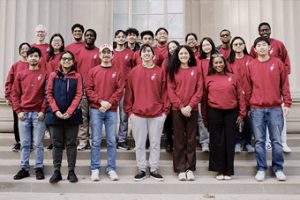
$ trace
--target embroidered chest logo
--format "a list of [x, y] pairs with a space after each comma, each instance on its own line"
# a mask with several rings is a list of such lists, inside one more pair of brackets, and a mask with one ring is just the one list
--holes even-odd
[[247, 60], [246, 65], [247, 67], [249, 64], [250, 60]]
[[127, 55], [126, 53], [125, 60], [127, 60], [129, 56], [128, 53]]
[[117, 76], [117, 72], [115, 72], [112, 74], [112, 78], [115, 78]]
[[93, 59], [96, 59], [97, 58], [97, 54], [96, 53], [93, 57]]
[[40, 74], [37, 79], [38, 81], [42, 79], [42, 75]]
[[270, 67], [270, 71], [273, 71], [274, 69], [274, 65], [273, 63]]
[[271, 56], [273, 52], [274, 51], [272, 46], [271, 48], [270, 46], [269, 54], [270, 53]]
[[195, 75], [195, 71], [193, 69], [191, 72], [191, 76], [194, 76]]
[[232, 81], [232, 77], [229, 77], [228, 80], [230, 83]]
[[156, 77], [156, 74], [153, 74], [151, 77], [152, 82]]

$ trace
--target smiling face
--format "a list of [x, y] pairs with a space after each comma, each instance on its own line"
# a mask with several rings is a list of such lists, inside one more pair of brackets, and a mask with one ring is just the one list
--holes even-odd
[[169, 53], [172, 55], [173, 55], [176, 48], [178, 47], [177, 44], [173, 43], [175, 42], [170, 42], [172, 43], [169, 43], [168, 48]]
[[183, 49], [182, 47], [178, 53], [178, 57], [181, 63], [183, 64], [187, 64], [190, 58], [190, 55], [187, 49], [183, 47]]
[[109, 50], [111, 49], [105, 48], [100, 52], [100, 57], [102, 62], [104, 63], [108, 63], [111, 62], [112, 58], [113, 58], [113, 54], [112, 51]]
[[153, 43], [153, 37], [150, 35], [144, 35], [142, 39], [142, 43], [145, 44], [149, 44], [151, 47]]
[[87, 45], [93, 45], [95, 43], [96, 37], [96, 36], [93, 31], [87, 31], [84, 36], [84, 39]]
[[259, 34], [261, 37], [265, 37], [269, 39], [271, 34], [271, 28], [267, 25], [262, 25], [259, 30]]
[[22, 45], [22, 46], [19, 53], [23, 58], [26, 58], [27, 56], [27, 51], [31, 48], [26, 44]]
[[55, 36], [52, 40], [51, 42], [51, 46], [52, 46], [54, 50], [59, 50], [62, 46], [62, 40], [59, 36]]
[[126, 41], [126, 35], [122, 32], [119, 33], [119, 34], [115, 36], [115, 40], [118, 45], [124, 45]]
[[127, 36], [127, 39], [128, 43], [132, 44], [136, 43], [137, 37], [137, 35], [133, 33], [129, 33]]
[[83, 34], [82, 30], [78, 27], [76, 27], [73, 31], [72, 33], [73, 37], [76, 41], [81, 41], [82, 39]]
[[224, 70], [225, 66], [224, 59], [223, 61], [222, 57], [218, 56], [218, 57], [213, 58], [212, 62], [214, 71], [218, 74], [224, 74]]
[[193, 49], [194, 48], [197, 46], [197, 42], [196, 38], [192, 35], [189, 35], [187, 39], [186, 43], [189, 47]]
[[220, 34], [220, 39], [223, 44], [227, 44], [230, 43], [231, 37], [231, 36], [230, 32], [226, 31], [222, 31]]
[[72, 55], [69, 53], [64, 53], [61, 58], [60, 61], [61, 66], [67, 70], [68, 70], [73, 66], [74, 62]]
[[207, 40], [204, 40], [202, 44], [202, 47], [201, 47], [204, 53], [206, 53], [206, 54], [211, 52], [212, 51], [212, 47], [211, 43]]
[[158, 43], [162, 44], [163, 42], [163, 44], [167, 42], [168, 40], [168, 33], [164, 30], [162, 29], [157, 33], [156, 38], [158, 42]]
[[154, 56], [154, 55], [150, 47], [146, 47], [142, 49], [141, 53], [141, 57], [144, 62], [148, 62], [152, 60], [153, 60]]
[[257, 43], [254, 49], [256, 53], [260, 56], [263, 56], [268, 55], [269, 47], [268, 43], [264, 41], [261, 41]]
[[37, 66], [40, 60], [40, 57], [38, 53], [36, 52], [33, 53], [27, 56], [27, 60], [30, 66]]
[[232, 49], [237, 53], [243, 52], [245, 48], [245, 46], [244, 42], [240, 39], [235, 39], [232, 44]]

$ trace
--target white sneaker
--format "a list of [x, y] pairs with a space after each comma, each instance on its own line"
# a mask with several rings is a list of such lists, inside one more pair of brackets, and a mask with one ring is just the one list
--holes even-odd
[[281, 171], [277, 171], [275, 174], [278, 181], [286, 181], [286, 176], [283, 171], [279, 170]]
[[217, 180], [224, 180], [224, 175], [222, 174], [218, 174], [216, 177]]
[[209, 145], [207, 144], [202, 144], [202, 152], [209, 152]]
[[224, 180], [232, 180], [232, 177], [227, 175], [224, 175]]
[[246, 149], [248, 153], [252, 153], [256, 150], [251, 146], [253, 145], [248, 144], [245, 146], [245, 150]]
[[93, 170], [91, 172], [91, 180], [94, 181], [99, 181], [100, 180], [99, 175], [99, 170], [97, 169]]
[[288, 153], [292, 152], [292, 151], [288, 145], [286, 144], [288, 143], [284, 143], [282, 144], [283, 150], [284, 153]]
[[260, 171], [257, 171], [255, 178], [256, 180], [260, 182], [265, 180], [265, 171], [264, 171], [258, 170]]
[[236, 153], [240, 153], [241, 151], [241, 146], [238, 142], [236, 145], [235, 143], [235, 151]]
[[193, 171], [189, 170], [187, 170], [186, 173], [186, 179], [189, 181], [194, 181], [195, 179], [195, 177]]
[[115, 181], [119, 180], [118, 174], [115, 172], [117, 171], [111, 170], [108, 172], [107, 173], [111, 181]]
[[271, 151], [272, 149], [271, 143], [266, 143], [266, 150]]
[[77, 147], [78, 152], [79, 151], [82, 151], [86, 150], [87, 146], [88, 145], [84, 143], [80, 143]]
[[187, 180], [186, 173], [184, 172], [180, 172], [178, 175], [178, 180], [181, 181], [186, 181]]

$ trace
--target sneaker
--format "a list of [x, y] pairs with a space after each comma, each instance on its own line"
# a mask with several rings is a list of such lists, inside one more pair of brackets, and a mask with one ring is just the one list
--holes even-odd
[[245, 150], [249, 153], [252, 153], [256, 150], [251, 146], [253, 145], [248, 144], [245, 146]]
[[53, 144], [52, 143], [48, 145], [50, 146], [47, 147], [47, 150], [52, 150], [53, 148]]
[[266, 150], [271, 151], [272, 149], [272, 147], [270, 143], [266, 143]]
[[87, 149], [87, 144], [83, 143], [80, 143], [77, 147], [78, 152], [79, 151], [83, 151]]
[[287, 177], [286, 179], [286, 176], [283, 171], [279, 170], [281, 171], [277, 171], [275, 174], [278, 181], [286, 181]]
[[265, 171], [263, 171], [259, 170], [259, 172], [258, 170], [255, 176], [255, 179], [260, 182], [265, 180]]
[[94, 181], [99, 181], [100, 180], [99, 175], [99, 170], [97, 169], [93, 170], [91, 172], [91, 180]]
[[62, 176], [60, 171], [59, 170], [55, 170], [53, 174], [49, 180], [49, 183], [53, 183], [51, 184], [58, 183], [61, 179], [62, 181]]
[[108, 175], [111, 181], [118, 181], [119, 179], [118, 174], [115, 172], [117, 171], [111, 170], [107, 172]]
[[235, 143], [235, 153], [240, 153], [241, 151], [241, 146], [238, 142], [236, 145]]
[[186, 181], [187, 179], [186, 173], [184, 172], [180, 172], [178, 175], [178, 180], [181, 181]]
[[186, 173], [186, 179], [189, 181], [194, 181], [195, 179], [195, 177], [193, 171], [189, 170], [187, 170]]
[[288, 143], [283, 143], [282, 146], [283, 147], [283, 151], [284, 153], [288, 153], [292, 152], [291, 148], [286, 144]]
[[209, 152], [209, 148], [208, 144], [202, 144], [202, 152]]
[[45, 179], [44, 172], [43, 173], [43, 168], [36, 168], [35, 171], [36, 178], [37, 180], [41, 180]]
[[135, 181], [141, 181], [145, 179], [146, 177], [146, 172], [142, 171], [139, 171], [139, 173], [135, 175], [134, 180]]
[[13, 146], [12, 151], [15, 152], [21, 151], [20, 150], [20, 145], [21, 147], [20, 143], [17, 143]]
[[154, 179], [158, 181], [164, 181], [164, 180], [163, 176], [159, 173], [157, 172], [159, 171], [155, 171], [151, 172], [150, 170], [150, 176]]
[[232, 180], [232, 177], [228, 175], [224, 175], [224, 180]]
[[125, 143], [127, 142], [122, 142], [117, 144], [117, 149], [126, 150], [130, 150], [130, 147]]
[[78, 182], [78, 179], [74, 171], [75, 170], [69, 170], [67, 178], [68, 179], [70, 183], [74, 183]]
[[22, 179], [26, 177], [29, 177], [30, 176], [29, 171], [28, 171], [23, 168], [13, 177], [14, 180], [18, 180]]
[[217, 180], [224, 180], [224, 175], [222, 174], [218, 174], [216, 177]]

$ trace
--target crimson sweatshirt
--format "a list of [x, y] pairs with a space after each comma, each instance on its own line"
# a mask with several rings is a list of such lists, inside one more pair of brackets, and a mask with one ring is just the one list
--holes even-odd
[[31, 47], [35, 47], [39, 49], [40, 49], [42, 56], [42, 58], [46, 58], [45, 59], [47, 58], [47, 52], [49, 51], [50, 47], [51, 46], [47, 43], [41, 44], [37, 44], [35, 43], [31, 45]]
[[134, 114], [141, 117], [149, 118], [161, 116], [163, 112], [166, 116], [169, 112], [170, 104], [167, 97], [166, 82], [164, 71], [159, 67], [155, 65], [153, 68], [146, 68], [141, 65], [138, 65], [130, 71], [127, 82], [125, 97], [124, 109], [129, 115]]
[[60, 65], [60, 58], [62, 54], [62, 52], [59, 53], [54, 55], [47, 61], [46, 62], [46, 70], [48, 75], [52, 72], [54, 72]]
[[[160, 49], [159, 51], [156, 47], [156, 49], [153, 49], [155, 54], [155, 59], [154, 57], [153, 63], [158, 66], [161, 67], [162, 63], [164, 59], [162, 55], [160, 53]], [[141, 65], [142, 63], [142, 59], [140, 55], [140, 49], [139, 51], [135, 51], [133, 57], [133, 64], [134, 66]]]
[[174, 81], [170, 80], [170, 78], [168, 75], [167, 91], [168, 89], [168, 96], [172, 104], [172, 109], [175, 110], [179, 110], [184, 107], [188, 105], [195, 111], [199, 110], [198, 109], [198, 104], [200, 103], [203, 93], [203, 85], [202, 72], [200, 67], [194, 66], [195, 67], [190, 67], [186, 69], [180, 68], [179, 69], [177, 73], [175, 74]]
[[117, 67], [117, 68], [121, 73], [124, 78], [124, 80], [126, 80], [128, 75], [130, 71], [133, 67], [132, 57], [133, 57], [134, 52], [131, 50], [127, 48], [123, 49], [125, 50], [120, 51], [114, 50], [113, 59], [112, 64], [113, 62], [113, 65]]
[[[284, 44], [280, 41], [273, 38], [270, 38], [270, 46], [269, 55], [272, 56], [279, 58], [284, 64], [288, 74], [292, 73], [291, 72], [291, 65], [289, 57], [288, 52]], [[256, 51], [255, 53], [254, 48], [252, 45], [251, 49], [250, 54], [253, 58], [256, 58]]]
[[270, 59], [266, 61], [262, 62], [257, 59], [255, 59], [249, 63], [247, 70], [246, 76], [245, 91], [246, 99], [248, 100], [247, 105], [250, 105], [251, 108], [272, 108], [281, 107], [283, 101], [286, 107], [290, 107], [292, 103], [287, 72], [283, 63], [279, 59], [274, 57], [270, 57]]
[[85, 43], [83, 42], [78, 42], [80, 43], [74, 42], [72, 43], [67, 46], [66, 46], [65, 50], [71, 51], [74, 55], [77, 54], [77, 53], [80, 49], [85, 47]]
[[226, 61], [230, 55], [231, 49], [230, 48], [228, 49], [224, 49], [221, 45], [219, 52], [220, 50], [220, 52], [224, 57]]
[[29, 70], [28, 68], [18, 73], [14, 85], [13, 83], [12, 100], [13, 109], [16, 113], [25, 112], [41, 112], [45, 113], [46, 108], [45, 93], [45, 86], [47, 78], [47, 74], [44, 70], [40, 68], [37, 70]]
[[109, 111], [117, 112], [118, 103], [122, 97], [123, 93], [124, 83], [120, 72], [116, 66], [109, 67], [105, 67], [98, 65], [90, 70], [87, 77], [86, 86], [86, 91], [89, 102], [91, 108], [99, 109], [101, 107], [100, 103], [104, 100], [109, 102], [112, 106]]
[[200, 62], [199, 66], [201, 66], [203, 77], [203, 81], [205, 79], [208, 74], [209, 66], [210, 59], [201, 59]]
[[157, 45], [156, 44], [153, 48], [153, 49], [155, 53], [155, 54], [159, 54], [162, 60], [162, 61], [166, 58], [168, 57], [168, 50], [167, 45], [161, 47]]
[[12, 94], [13, 84], [16, 78], [17, 74], [18, 73], [23, 70], [27, 68], [28, 68], [28, 62], [18, 61], [19, 62], [14, 63], [10, 69], [9, 74], [8, 72], [7, 78], [5, 84], [5, 98], [11, 102], [12, 102]]

